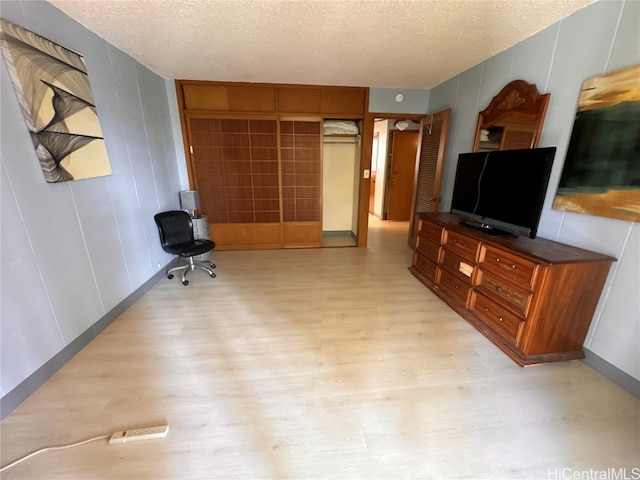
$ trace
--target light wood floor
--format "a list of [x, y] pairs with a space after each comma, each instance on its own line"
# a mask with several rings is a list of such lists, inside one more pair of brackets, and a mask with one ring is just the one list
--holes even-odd
[[3, 473], [2, 479], [440, 479], [456, 478], [543, 479], [587, 478], [579, 472], [626, 468], [630, 479], [640, 457], [640, 402], [580, 361], [520, 368], [418, 282], [408, 271], [411, 255], [406, 243], [407, 223], [372, 221], [368, 248], [333, 248], [301, 250], [215, 252], [218, 278], [212, 280], [203, 272], [192, 272], [189, 287], [164, 279], [150, 291], [1, 423], [2, 466], [41, 447], [71, 443], [118, 430], [166, 423], [170, 425], [168, 438], [114, 446], [102, 440], [71, 449], [43, 453]]

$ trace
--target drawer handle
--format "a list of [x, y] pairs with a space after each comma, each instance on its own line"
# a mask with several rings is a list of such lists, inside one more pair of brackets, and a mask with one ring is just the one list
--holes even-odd
[[496, 289], [496, 290], [498, 293], [502, 293], [503, 289], [501, 286], [497, 286]]
[[503, 317], [497, 317], [497, 319], [499, 322], [503, 322]]
[[[512, 269], [514, 269], [518, 266], [515, 264], [511, 264], [510, 267]], [[500, 262], [500, 258], [496, 258], [495, 260], [498, 264]]]
[[489, 307], [486, 307], [485, 305], [484, 310], [485, 312], [489, 312]]
[[455, 286], [454, 284], [454, 288], [457, 289], [460, 287], [456, 284]]

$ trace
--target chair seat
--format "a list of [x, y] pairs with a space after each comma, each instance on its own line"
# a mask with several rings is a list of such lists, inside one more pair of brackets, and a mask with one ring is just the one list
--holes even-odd
[[195, 239], [193, 243], [179, 244], [168, 246], [165, 247], [165, 251], [183, 257], [188, 257], [195, 256], [206, 253], [215, 248], [215, 243], [210, 240]]

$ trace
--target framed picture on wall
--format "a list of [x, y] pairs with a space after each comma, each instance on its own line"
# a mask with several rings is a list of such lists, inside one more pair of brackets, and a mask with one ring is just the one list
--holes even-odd
[[640, 64], [587, 80], [583, 83], [574, 124], [563, 169], [553, 205], [555, 209], [636, 222], [640, 221]]
[[69, 49], [2, 19], [0, 34], [2, 52], [41, 167], [47, 182], [54, 183], [108, 175], [112, 173], [83, 57]]

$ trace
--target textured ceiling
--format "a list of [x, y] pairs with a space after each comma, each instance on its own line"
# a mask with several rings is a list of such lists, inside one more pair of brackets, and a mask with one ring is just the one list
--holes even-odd
[[340, 85], [426, 89], [431, 88], [502, 51], [589, 4], [595, 0], [48, 0], [56, 7], [165, 78], [249, 82]]

